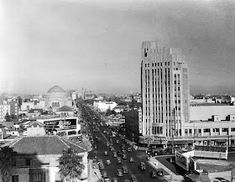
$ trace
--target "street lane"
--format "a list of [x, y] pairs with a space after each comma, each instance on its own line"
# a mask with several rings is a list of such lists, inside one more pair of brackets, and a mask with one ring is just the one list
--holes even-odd
[[[132, 149], [131, 153], [126, 151], [130, 146], [123, 140], [120, 135], [115, 135], [117, 136], [112, 138], [111, 129], [105, 125], [105, 122], [101, 120], [100, 116], [96, 113], [89, 107], [82, 105], [82, 111], [89, 125], [90, 134], [93, 139], [93, 146], [94, 150], [90, 152], [89, 156], [95, 159], [99, 160], [101, 159], [104, 165], [104, 169], [100, 172], [106, 171], [109, 179], [117, 178], [117, 182], [123, 182], [131, 179], [131, 175], [135, 176], [138, 182], [159, 181], [157, 182], [166, 181], [165, 179], [161, 177], [153, 178], [150, 176], [150, 172], [155, 169], [147, 163], [146, 159], [147, 155], [142, 151], [136, 151]], [[122, 151], [122, 145], [125, 145], [125, 148], [127, 156], [127, 160], [121, 159], [122, 164], [117, 164], [117, 158], [113, 158], [113, 152], [110, 151], [110, 147], [107, 146], [107, 144], [111, 144], [111, 142], [115, 152]], [[123, 166], [127, 166], [128, 174], [123, 174], [123, 177], [117, 177], [117, 169], [121, 169]], [[141, 162], [145, 162], [146, 166], [146, 171], [141, 171], [138, 167]], [[129, 162], [130, 157], [134, 157], [134, 163]], [[111, 163], [107, 166], [106, 162], [109, 159]], [[108, 151], [108, 155], [105, 157], [105, 151]], [[119, 143], [115, 143], [118, 139]], [[96, 145], [96, 150], [95, 148]]]

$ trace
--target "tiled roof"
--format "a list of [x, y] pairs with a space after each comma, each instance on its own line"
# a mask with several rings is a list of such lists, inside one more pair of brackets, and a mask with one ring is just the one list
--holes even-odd
[[74, 109], [68, 106], [63, 106], [57, 109], [59, 110], [56, 111], [61, 112], [72, 112], [73, 110]]
[[37, 125], [42, 126], [44, 126], [44, 124], [38, 121], [31, 121], [28, 125], [29, 127], [32, 126], [36, 127]]
[[72, 148], [78, 152], [79, 153], [87, 152], [85, 151], [87, 150], [78, 145], [68, 141], [58, 136], [52, 135], [53, 136], [46, 135], [48, 136], [31, 136], [23, 137], [10, 144], [9, 147], [13, 148], [13, 150], [19, 154], [35, 154], [39, 155], [58, 154], [62, 154], [64, 149]]

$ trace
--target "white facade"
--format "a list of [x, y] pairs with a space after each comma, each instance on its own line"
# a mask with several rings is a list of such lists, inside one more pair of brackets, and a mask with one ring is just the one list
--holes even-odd
[[[235, 135], [235, 106], [225, 105], [198, 105], [196, 106], [191, 106], [190, 109], [190, 122], [184, 123], [183, 127], [182, 136], [187, 137], [208, 137], [212, 138], [219, 137], [225, 137], [226, 139], [231, 135]], [[235, 141], [231, 141], [233, 145], [234, 143], [235, 145]]]
[[5, 119], [6, 114], [8, 113], [10, 116], [10, 105], [8, 104], [1, 104], [0, 107], [0, 121], [4, 121]]
[[34, 102], [22, 102], [21, 109], [21, 111], [26, 111], [32, 109], [36, 108], [35, 107], [35, 106]]
[[173, 134], [173, 130], [175, 131], [175, 135], [180, 136], [182, 135], [182, 127], [184, 123], [189, 121], [189, 94], [188, 73], [188, 69], [183, 56], [180, 50], [165, 47], [161, 46], [158, 42], [155, 41], [151, 42], [147, 41], [142, 44], [141, 80], [142, 108], [142, 126], [142, 136], [149, 136], [153, 135], [160, 136], [171, 137]]
[[113, 110], [117, 105], [117, 103], [115, 102], [110, 102], [100, 101], [96, 102], [96, 100], [93, 104], [94, 108], [98, 109], [100, 112], [106, 112], [108, 109]]
[[235, 114], [235, 106], [225, 105], [199, 105], [193, 106], [194, 105], [190, 106], [190, 121], [207, 121], [213, 118], [211, 117], [218, 114], [220, 118], [220, 120], [228, 120], [226, 119], [229, 115], [234, 114]]

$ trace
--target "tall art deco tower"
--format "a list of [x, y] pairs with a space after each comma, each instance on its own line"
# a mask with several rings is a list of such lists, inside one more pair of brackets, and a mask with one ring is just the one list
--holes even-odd
[[141, 81], [142, 103], [142, 117], [140, 125], [140, 130], [143, 136], [160, 136], [170, 138], [174, 135], [175, 136], [182, 136], [182, 126], [184, 123], [189, 121], [189, 94], [188, 71], [187, 65], [184, 57], [179, 49], [168, 48], [163, 46], [157, 41], [146, 41], [142, 43], [142, 48], [141, 52], [142, 56], [141, 69]]

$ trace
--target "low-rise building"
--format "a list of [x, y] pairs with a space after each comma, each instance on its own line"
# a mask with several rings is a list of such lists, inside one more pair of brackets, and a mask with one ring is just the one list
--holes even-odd
[[98, 101], [94, 101], [93, 105], [95, 109], [99, 110], [101, 112], [106, 112], [108, 109], [113, 110], [117, 105], [117, 103], [116, 102], [108, 101], [110, 102], [106, 101], [100, 101], [96, 102]]
[[64, 117], [65, 116], [74, 116], [74, 109], [72, 107], [66, 106], [61, 106], [63, 107], [58, 108], [56, 112], [55, 111], [56, 114]]
[[[59, 173], [59, 159], [62, 155], [64, 150], [71, 148], [82, 158], [82, 163], [84, 166], [84, 170], [82, 171], [81, 178], [77, 180], [87, 182], [88, 174], [88, 163], [87, 158], [88, 154], [86, 149], [70, 141], [65, 139], [58, 136], [53, 135], [51, 136], [27, 136], [18, 138], [14, 141], [3, 146], [8, 146], [13, 149], [16, 153], [14, 157], [14, 163], [12, 164], [11, 175], [11, 181], [28, 182], [34, 181], [47, 182], [57, 182], [62, 181], [61, 177]], [[1, 182], [1, 176], [0, 181]]]

